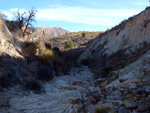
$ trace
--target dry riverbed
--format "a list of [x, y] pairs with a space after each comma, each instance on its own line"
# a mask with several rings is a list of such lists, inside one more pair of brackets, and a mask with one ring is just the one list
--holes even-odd
[[[87, 92], [96, 90], [98, 92], [99, 88], [94, 86], [93, 79], [93, 75], [90, 70], [86, 67], [82, 67], [75, 70], [73, 69], [70, 75], [64, 75], [57, 77], [56, 77], [51, 81], [50, 82], [45, 84], [44, 87], [45, 93], [37, 94], [30, 92], [25, 92], [18, 88], [13, 88], [8, 90], [2, 91], [0, 91], [1, 95], [0, 99], [2, 100], [0, 104], [0, 113], [49, 113], [76, 113], [84, 107], [83, 98], [85, 98]], [[94, 105], [89, 105], [89, 111], [94, 109]]]

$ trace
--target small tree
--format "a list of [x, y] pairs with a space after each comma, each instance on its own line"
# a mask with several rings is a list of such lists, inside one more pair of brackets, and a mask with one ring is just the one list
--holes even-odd
[[27, 33], [27, 29], [29, 29], [29, 27], [32, 27], [32, 23], [35, 22], [35, 16], [37, 11], [36, 10], [35, 11], [33, 7], [32, 9], [28, 11], [24, 11], [22, 14], [18, 9], [16, 16], [17, 21], [16, 19], [17, 23], [18, 21], [18, 25], [20, 29], [24, 26], [25, 28], [23, 31], [23, 36]]
[[73, 41], [70, 40], [66, 42], [65, 45], [65, 49], [69, 48], [73, 48], [74, 46], [74, 45]]

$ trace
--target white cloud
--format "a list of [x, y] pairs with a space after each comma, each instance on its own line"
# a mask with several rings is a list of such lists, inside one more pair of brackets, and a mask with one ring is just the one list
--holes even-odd
[[140, 11], [135, 11], [123, 9], [95, 9], [91, 8], [77, 7], [73, 7], [65, 6], [57, 5], [59, 6], [52, 7], [48, 9], [39, 9], [38, 12], [37, 16], [37, 20], [55, 20], [64, 21], [68, 21], [76, 23], [81, 23], [95, 25], [115, 25], [117, 20], [119, 19], [119, 21], [126, 18], [138, 13]]
[[[78, 7], [74, 7], [58, 5], [54, 5], [56, 6], [50, 6], [49, 8], [45, 9], [38, 9], [38, 11], [36, 17], [38, 23], [38, 20], [45, 21], [55, 20], [60, 21], [67, 21], [76, 23], [80, 23], [94, 25], [109, 25], [113, 26], [117, 24], [122, 20], [131, 16], [138, 13], [140, 11], [136, 11], [124, 9], [96, 9], [92, 8]], [[18, 9], [10, 9], [6, 11], [2, 11], [7, 14], [6, 15], [10, 16], [10, 18], [12, 18], [12, 14], [11, 13], [16, 11]], [[20, 9], [24, 11], [26, 9]]]
[[4, 10], [0, 10], [2, 12], [6, 15], [7, 15], [9, 20], [14, 20], [15, 18], [15, 16], [18, 10], [20, 10], [18, 11], [22, 13], [26, 11], [27, 11], [27, 9], [23, 9], [13, 8], [12, 9]]

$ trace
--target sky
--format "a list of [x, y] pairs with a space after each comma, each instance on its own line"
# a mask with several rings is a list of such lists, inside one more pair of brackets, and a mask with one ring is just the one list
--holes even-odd
[[34, 23], [35, 28], [36, 27], [60, 27], [67, 30], [72, 32], [85, 31], [104, 31], [108, 29], [109, 28], [110, 29], [121, 22], [121, 21], [129, 18], [129, 17], [137, 14], [144, 10], [148, 5], [149, 7], [149, 0], [0, 0], [0, 12], [2, 12], [7, 15], [9, 20], [13, 20], [14, 19], [14, 15], [13, 14], [19, 9], [20, 11], [24, 11], [29, 10], [33, 7], [37, 10], [36, 17], [36, 23]]

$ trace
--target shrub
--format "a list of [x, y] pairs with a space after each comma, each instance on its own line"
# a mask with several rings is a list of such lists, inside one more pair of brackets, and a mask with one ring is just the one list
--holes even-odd
[[85, 37], [85, 33], [83, 31], [82, 36], [83, 37]]
[[70, 40], [66, 42], [65, 45], [65, 49], [72, 48], [74, 47], [74, 42]]
[[39, 81], [33, 78], [28, 78], [26, 81], [25, 86], [23, 86], [27, 89], [32, 90], [41, 90], [42, 88], [42, 83]]
[[9, 82], [8, 81], [5, 77], [1, 77], [0, 80], [0, 86], [4, 88], [7, 88], [9, 86]]
[[39, 57], [40, 62], [44, 65], [50, 65], [48, 64], [52, 61], [53, 57], [53, 53], [52, 50], [47, 49], [42, 51], [41, 50]]
[[92, 65], [94, 61], [94, 59], [90, 58], [86, 58], [88, 59], [82, 59], [81, 64], [87, 66]]
[[52, 50], [54, 53], [60, 56], [62, 56], [62, 53], [58, 47], [54, 47]]
[[81, 64], [84, 65], [88, 66], [89, 64], [89, 60], [87, 59], [82, 59]]
[[45, 45], [46, 49], [51, 49], [52, 48], [50, 43], [46, 43]]
[[103, 74], [107, 75], [111, 70], [112, 72], [113, 68], [110, 66], [106, 67], [105, 66], [102, 70]]
[[37, 44], [33, 42], [26, 42], [25, 45], [25, 47], [23, 51], [23, 56], [27, 57], [28, 56], [32, 55], [33, 57], [36, 53], [37, 48]]
[[106, 32], [109, 31], [111, 30], [108, 28], [107, 28]]
[[43, 51], [40, 56], [41, 57], [45, 59], [52, 59], [53, 57], [53, 52], [51, 50], [47, 49]]

